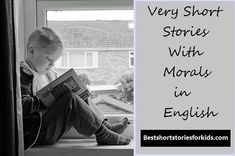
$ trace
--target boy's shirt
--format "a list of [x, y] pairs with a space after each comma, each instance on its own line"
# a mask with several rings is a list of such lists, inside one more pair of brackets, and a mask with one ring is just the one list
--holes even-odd
[[23, 118], [24, 130], [25, 150], [29, 147], [34, 144], [40, 131], [41, 123], [42, 122], [41, 115], [43, 110], [46, 110], [46, 107], [36, 95], [36, 92], [53, 80], [56, 78], [56, 73], [52, 71], [50, 71], [46, 74], [44, 75], [40, 75], [30, 68], [25, 62], [21, 62], [20, 67], [20, 72], [21, 92], [22, 98]]
[[50, 70], [45, 74], [41, 75], [37, 73], [37, 72], [30, 68], [26, 62], [21, 62], [21, 63], [20, 67], [21, 66], [23, 71], [26, 73], [30, 75], [33, 75], [33, 80], [32, 85], [33, 93], [35, 96], [37, 91], [38, 91], [54, 80], [55, 80], [57, 76], [56, 77], [56, 72], [52, 71], [54, 70]]
[[37, 90], [38, 91], [55, 79], [56, 79], [56, 74], [55, 72], [51, 70], [46, 73], [47, 74], [41, 75], [37, 73], [37, 72], [30, 68], [26, 62], [21, 62], [20, 66], [21, 74], [21, 91], [22, 97], [23, 113], [26, 114], [30, 114], [36, 111], [42, 110], [39, 108], [42, 107], [42, 109], [45, 109], [45, 107], [36, 95]]

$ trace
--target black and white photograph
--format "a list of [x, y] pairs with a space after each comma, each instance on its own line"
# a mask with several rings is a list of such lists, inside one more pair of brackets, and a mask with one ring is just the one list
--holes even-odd
[[1, 49], [2, 53], [1, 60], [2, 77], [1, 118], [1, 139], [2, 143], [1, 156], [102, 156], [106, 155], [119, 156], [134, 156], [134, 29], [134, 13], [132, 0], [57, 0], [1, 0]]

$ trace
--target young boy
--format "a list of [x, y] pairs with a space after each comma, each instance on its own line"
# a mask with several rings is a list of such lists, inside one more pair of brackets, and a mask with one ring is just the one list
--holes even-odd
[[56, 74], [51, 69], [58, 58], [62, 55], [63, 47], [62, 42], [53, 30], [43, 27], [36, 30], [29, 36], [27, 46], [27, 54], [26, 61], [21, 63], [20, 69], [21, 73], [21, 88], [23, 112], [24, 137], [25, 147], [26, 150], [35, 144], [52, 144], [59, 140], [72, 126], [80, 133], [87, 136], [95, 135], [98, 145], [127, 145], [131, 140], [121, 135], [127, 126], [128, 122], [127, 118], [124, 118], [120, 123], [111, 124], [102, 118], [94, 107], [91, 107], [91, 100], [85, 101], [75, 94], [69, 91], [64, 95], [59, 98], [48, 108], [44, 105], [36, 95], [36, 92], [56, 78]]

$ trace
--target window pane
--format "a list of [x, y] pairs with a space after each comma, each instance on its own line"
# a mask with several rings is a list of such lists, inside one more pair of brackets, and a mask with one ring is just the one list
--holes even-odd
[[92, 65], [92, 53], [87, 53], [87, 66], [91, 67]]
[[107, 21], [118, 20], [129, 20], [129, 21], [133, 20], [133, 10], [87, 10], [83, 11], [47, 11], [47, 20], [50, 21], [88, 21], [103, 20]]
[[69, 53], [69, 63], [70, 67], [84, 67], [85, 65], [85, 56], [83, 52], [73, 52]]
[[[62, 56], [62, 60], [61, 62], [62, 66], [71, 67], [75, 67], [77, 73], [80, 74], [85, 73], [90, 81], [90, 86], [97, 97], [101, 94], [110, 96], [116, 100], [131, 104], [133, 103], [133, 68], [129, 67], [134, 64], [134, 56], [130, 55], [130, 51], [133, 51], [133, 34], [134, 30], [133, 17], [133, 10], [99, 10], [67, 11], [62, 9], [59, 11], [47, 10], [47, 26], [51, 28], [59, 35], [63, 42], [64, 48], [68, 54]], [[60, 75], [67, 71], [67, 69], [61, 69], [57, 68], [58, 75]]]

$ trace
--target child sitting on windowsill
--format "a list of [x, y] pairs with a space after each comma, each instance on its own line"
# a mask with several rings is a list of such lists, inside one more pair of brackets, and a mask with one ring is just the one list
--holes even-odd
[[36, 30], [29, 36], [27, 44], [27, 54], [26, 61], [21, 63], [20, 67], [21, 79], [21, 89], [22, 99], [23, 115], [24, 135], [25, 149], [27, 149], [35, 144], [39, 145], [44, 144], [53, 144], [66, 134], [67, 131], [73, 127], [80, 133], [87, 136], [95, 135], [98, 145], [125, 145], [129, 144], [130, 140], [120, 134], [126, 129], [129, 120], [125, 117], [121, 122], [112, 124], [105, 120], [100, 112], [92, 105], [92, 101], [90, 100], [85, 101], [75, 94], [70, 91], [56, 100], [48, 109], [35, 94], [39, 90], [55, 79], [57, 75], [51, 69], [54, 65], [55, 61], [61, 57], [63, 49], [62, 41], [54, 31], [49, 28], [43, 27]]

